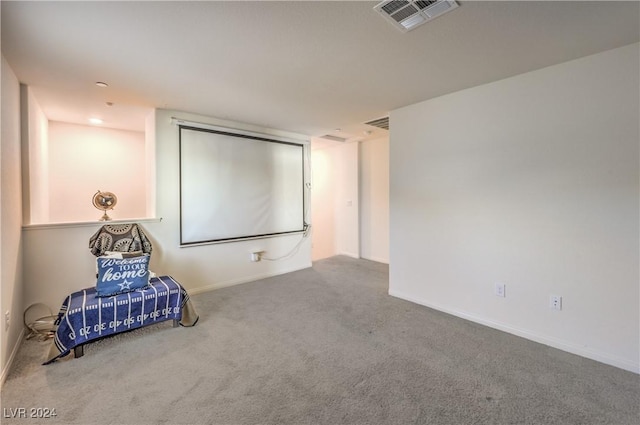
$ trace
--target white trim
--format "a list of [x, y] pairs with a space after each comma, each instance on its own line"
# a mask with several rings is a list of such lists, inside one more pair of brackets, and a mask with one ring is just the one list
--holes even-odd
[[299, 139], [271, 134], [267, 133], [263, 133], [247, 130], [216, 125], [193, 121], [183, 119], [175, 117], [171, 117], [171, 124], [211, 130], [248, 136], [268, 139], [301, 145], [310, 145], [310, 140], [306, 138], [304, 139]]
[[346, 252], [339, 252], [335, 255], [341, 255], [351, 257], [356, 259], [360, 259], [360, 256], [357, 254]]
[[4, 369], [2, 371], [0, 375], [0, 392], [10, 371], [14, 360], [21, 345], [24, 339], [25, 332], [24, 327], [20, 333], [17, 341], [13, 349]]
[[220, 282], [196, 288], [188, 288], [189, 295], [194, 295], [219, 289], [223, 288], [251, 282], [296, 271], [306, 269], [312, 267], [311, 261], [307, 266], [297, 267], [276, 272], [263, 273], [247, 277]]
[[56, 229], [60, 228], [83, 227], [90, 227], [98, 225], [112, 224], [131, 223], [133, 222], [138, 223], [158, 223], [162, 221], [162, 217], [158, 218], [142, 218], [122, 219], [105, 221], [83, 222], [50, 223], [36, 224], [27, 224], [22, 226], [22, 230], [33, 230]]
[[364, 257], [364, 256], [360, 258], [363, 259], [372, 261], [389, 265], [389, 260], [388, 258], [384, 259], [386, 258], [371, 256], [373, 257]]
[[640, 363], [635, 362], [620, 358], [614, 355], [576, 345], [562, 340], [535, 333], [525, 329], [521, 329], [502, 323], [486, 319], [475, 315], [434, 304], [419, 298], [408, 295], [400, 291], [389, 289], [389, 295], [431, 308], [446, 313], [505, 332], [536, 342], [574, 354], [616, 367], [639, 374], [640, 374]]
[[[196, 247], [206, 245], [212, 245], [230, 243], [263, 239], [273, 238], [280, 237], [293, 236], [303, 234], [308, 231], [303, 229], [303, 230], [274, 234], [258, 236], [241, 237], [237, 238], [232, 238], [221, 240], [216, 240], [199, 242], [184, 244], [179, 245], [178, 248], [185, 248]], [[308, 236], [303, 236], [303, 241], [306, 237]]]

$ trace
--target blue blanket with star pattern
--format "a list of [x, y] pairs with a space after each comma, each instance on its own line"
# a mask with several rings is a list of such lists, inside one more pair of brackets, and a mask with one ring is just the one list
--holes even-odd
[[61, 357], [67, 356], [74, 347], [96, 339], [156, 323], [174, 319], [180, 320], [182, 316], [182, 311], [189, 298], [184, 288], [170, 276], [160, 276], [155, 278], [151, 278], [148, 287], [134, 291], [109, 297], [98, 297], [95, 287], [84, 289], [70, 294], [64, 301], [56, 322], [58, 326], [54, 336], [55, 355], [49, 357], [45, 364], [50, 363]]

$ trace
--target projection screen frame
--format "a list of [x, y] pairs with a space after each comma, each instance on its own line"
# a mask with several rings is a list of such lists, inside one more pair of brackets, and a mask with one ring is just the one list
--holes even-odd
[[[297, 234], [304, 234], [308, 229], [309, 225], [307, 221], [307, 195], [305, 191], [307, 187], [306, 178], [306, 169], [305, 154], [308, 154], [308, 147], [305, 141], [242, 130], [187, 122], [180, 120], [176, 120], [178, 125], [179, 158], [180, 222], [180, 248], [203, 245], [227, 243]], [[293, 230], [269, 233], [212, 239], [206, 239], [195, 241], [185, 241], [183, 233], [183, 172], [182, 131], [183, 129], [246, 139], [268, 143], [274, 143], [299, 147], [301, 151], [301, 164], [302, 178], [300, 190], [300, 194], [302, 202], [302, 228]]]

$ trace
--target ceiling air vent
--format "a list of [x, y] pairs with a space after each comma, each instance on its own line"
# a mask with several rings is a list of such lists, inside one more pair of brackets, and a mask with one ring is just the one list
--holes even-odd
[[384, 0], [373, 8], [397, 28], [404, 32], [407, 32], [437, 17], [458, 7], [458, 5], [455, 0]]
[[330, 135], [324, 135], [319, 137], [321, 137], [321, 138], [338, 142], [344, 142], [348, 139]]
[[387, 130], [389, 130], [389, 117], [384, 117], [382, 118], [377, 119], [364, 123], [367, 125], [369, 125], [373, 126]]

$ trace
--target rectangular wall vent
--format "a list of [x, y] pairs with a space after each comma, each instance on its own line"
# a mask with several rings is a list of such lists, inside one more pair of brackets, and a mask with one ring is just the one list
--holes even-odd
[[338, 142], [344, 142], [348, 139], [330, 135], [323, 135], [325, 136], [320, 136], [321, 138]]
[[397, 28], [404, 32], [407, 32], [437, 17], [458, 7], [458, 5], [455, 0], [384, 0], [373, 8]]
[[385, 117], [377, 119], [364, 123], [367, 125], [369, 125], [387, 130], [389, 130], [389, 117]]

